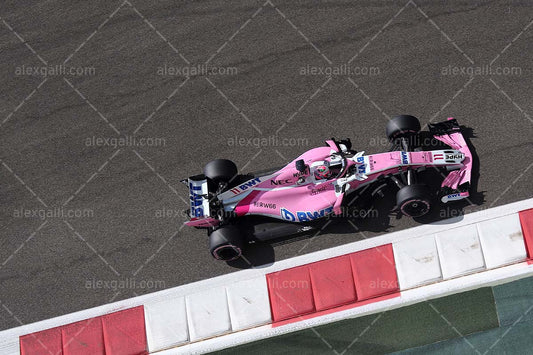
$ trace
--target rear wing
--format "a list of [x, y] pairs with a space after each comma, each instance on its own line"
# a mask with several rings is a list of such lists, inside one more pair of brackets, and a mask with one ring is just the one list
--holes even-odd
[[459, 126], [456, 119], [450, 117], [447, 121], [434, 124], [429, 124], [429, 130], [436, 139], [448, 145], [453, 149], [457, 150], [464, 154], [465, 158], [462, 162], [463, 166], [458, 170], [451, 171], [444, 180], [441, 186], [441, 201], [445, 202], [463, 199], [469, 197], [469, 192], [471, 184], [472, 155]]
[[198, 227], [209, 227], [218, 225], [219, 221], [211, 216], [208, 185], [208, 182], [206, 177], [202, 175], [190, 177], [186, 180], [189, 190], [190, 214], [190, 221], [185, 222], [186, 225]]

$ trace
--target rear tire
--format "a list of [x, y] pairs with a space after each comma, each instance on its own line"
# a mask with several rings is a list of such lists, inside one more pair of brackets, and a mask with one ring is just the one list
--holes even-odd
[[411, 185], [407, 185], [401, 188], [397, 193], [397, 204], [398, 208], [402, 214], [412, 218], [420, 217], [428, 213], [431, 208], [432, 197], [428, 186], [423, 184], [415, 184]]
[[205, 165], [204, 170], [204, 175], [210, 179], [217, 183], [222, 182], [228, 182], [233, 179], [237, 176], [238, 172], [237, 166], [231, 160], [223, 159], [217, 159], [212, 161]]
[[386, 128], [386, 134], [389, 140], [392, 141], [398, 138], [408, 138], [418, 134], [421, 128], [419, 120], [415, 117], [410, 115], [398, 115], [400, 116], [395, 116], [387, 123]]
[[213, 257], [218, 260], [229, 261], [239, 258], [242, 254], [243, 244], [244, 246], [242, 233], [238, 227], [231, 225], [227, 225], [213, 231], [209, 236], [209, 240], [210, 252]]

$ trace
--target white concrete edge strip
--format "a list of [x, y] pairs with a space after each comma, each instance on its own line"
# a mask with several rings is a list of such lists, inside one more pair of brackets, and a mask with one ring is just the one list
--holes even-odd
[[350, 318], [354, 318], [383, 312], [417, 303], [426, 301], [483, 287], [493, 286], [506, 283], [527, 277], [533, 276], [533, 264], [529, 265], [526, 261], [521, 263], [507, 266], [440, 282], [400, 292], [399, 297], [389, 299], [315, 317], [275, 327], [270, 324], [210, 339], [154, 353], [158, 355], [201, 354], [224, 349], [296, 331], [331, 323]]
[[[478, 272], [484, 269], [491, 269], [521, 262], [527, 259], [527, 252], [518, 212], [507, 215], [500, 216], [440, 232], [394, 242], [393, 247], [400, 290], [405, 290], [474, 272]], [[470, 266], [471, 262], [475, 262], [475, 266]], [[449, 272], [451, 267], [457, 269]]]
[[98, 316], [129, 308], [186, 296], [195, 293], [218, 287], [224, 287], [240, 281], [250, 280], [274, 272], [370, 248], [421, 236], [445, 231], [449, 229], [471, 224], [497, 217], [508, 215], [533, 207], [533, 198], [456, 217], [430, 224], [422, 225], [408, 229], [390, 233], [320, 251], [275, 262], [267, 266], [240, 271], [148, 294], [68, 314], [6, 330], [0, 332], [0, 354], [20, 354], [19, 343], [19, 336]]

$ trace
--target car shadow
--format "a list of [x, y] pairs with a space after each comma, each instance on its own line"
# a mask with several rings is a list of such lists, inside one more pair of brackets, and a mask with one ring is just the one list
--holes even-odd
[[271, 265], [275, 260], [275, 254], [273, 246], [271, 243], [263, 242], [256, 242], [252, 244], [249, 244], [245, 247], [243, 256], [235, 260], [226, 262], [230, 266], [234, 268], [242, 269], [259, 268], [263, 268]]

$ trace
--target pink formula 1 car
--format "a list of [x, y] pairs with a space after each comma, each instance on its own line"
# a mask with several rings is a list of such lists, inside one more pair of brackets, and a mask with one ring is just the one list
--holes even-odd
[[[435, 194], [431, 192], [428, 186], [417, 181], [417, 172], [425, 168], [433, 167], [441, 171], [444, 178], [439, 193], [442, 203], [467, 198], [469, 194], [472, 164], [472, 156], [456, 120], [451, 118], [444, 122], [429, 125], [429, 130], [434, 138], [448, 145], [450, 149], [422, 151], [416, 145], [421, 125], [415, 116], [402, 115], [394, 117], [387, 125], [386, 132], [393, 146], [389, 152], [368, 155], [352, 150], [350, 140], [327, 140], [325, 146], [308, 150], [284, 167], [268, 172], [244, 175], [238, 174], [236, 165], [229, 160], [218, 159], [206, 164], [204, 174], [193, 176], [182, 181], [189, 187], [190, 203], [190, 219], [185, 225], [208, 229], [211, 255], [219, 260], [232, 260], [240, 257], [246, 242], [276, 238], [283, 235], [300, 233], [313, 228], [311, 222], [332, 215], [342, 215], [355, 195], [389, 181], [398, 187], [396, 199], [398, 213], [411, 217], [421, 217], [430, 210]], [[254, 221], [253, 229], [243, 220]]]

